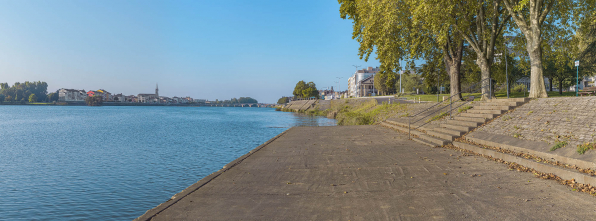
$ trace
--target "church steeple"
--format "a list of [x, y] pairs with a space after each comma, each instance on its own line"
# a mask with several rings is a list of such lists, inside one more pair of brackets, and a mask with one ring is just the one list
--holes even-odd
[[155, 94], [158, 98], [159, 100], [159, 92], [157, 91], [159, 91], [157, 82], [156, 85]]

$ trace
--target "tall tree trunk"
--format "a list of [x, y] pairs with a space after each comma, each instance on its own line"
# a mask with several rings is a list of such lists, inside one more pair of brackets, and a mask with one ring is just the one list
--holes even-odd
[[548, 97], [545, 86], [544, 81], [543, 69], [542, 64], [542, 53], [540, 31], [539, 29], [533, 29], [533, 36], [527, 36], [527, 49], [531, 62], [531, 74], [530, 78], [531, 80], [529, 98], [544, 98]]
[[450, 78], [450, 96], [452, 96], [452, 100], [462, 100], [461, 89], [460, 76], [461, 62], [463, 58], [463, 44], [464, 40], [462, 39], [454, 38], [454, 42], [448, 41], [444, 46], [444, 61], [446, 70]]
[[488, 59], [485, 59], [483, 54], [478, 54], [476, 62], [479, 67], [480, 67], [481, 73], [481, 78], [482, 86], [481, 90], [482, 94], [482, 100], [488, 100], [492, 90], [489, 78], [491, 77], [490, 65], [488, 61]]
[[549, 79], [549, 91], [553, 91], [553, 83], [552, 85], [553, 79], [552, 81], [552, 76], [551, 76], [547, 79]]
[[563, 89], [562, 84], [563, 86], [563, 80], [559, 80], [559, 94], [562, 95]]

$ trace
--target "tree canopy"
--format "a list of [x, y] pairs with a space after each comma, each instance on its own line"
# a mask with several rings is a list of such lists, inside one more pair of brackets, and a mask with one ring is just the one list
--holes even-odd
[[35, 82], [31, 82], [27, 81], [23, 83], [16, 82], [13, 86], [9, 86], [8, 83], [0, 83], [0, 94], [7, 98], [10, 96], [11, 99], [9, 101], [25, 101], [33, 94], [35, 95], [36, 101], [41, 100], [45, 100], [47, 95], [47, 88], [48, 86], [46, 82], [40, 82], [42, 81]]
[[284, 104], [289, 103], [289, 98], [287, 97], [283, 97], [279, 99], [278, 98], [277, 104]]
[[[545, 40], [549, 45], [555, 36], [566, 36], [579, 32], [582, 42], [573, 44], [582, 50], [572, 55], [574, 59], [594, 60], [594, 33], [589, 31], [596, 20], [596, 13], [594, 7], [596, 0], [484, 0], [472, 1], [450, 0], [338, 0], [340, 7], [340, 17], [352, 20], [353, 24], [352, 38], [360, 43], [358, 55], [366, 61], [374, 51], [381, 64], [381, 70], [397, 72], [402, 69], [400, 61], [424, 58], [431, 65], [423, 66], [424, 71], [436, 71], [422, 74], [426, 82], [428, 77], [440, 75], [443, 68], [450, 78], [451, 94], [457, 94], [460, 90], [460, 77], [469, 76], [465, 81], [478, 78], [468, 73], [461, 73], [462, 64], [468, 64], [466, 69], [479, 73], [478, 80], [490, 78], [501, 78], [501, 72], [494, 76], [490, 73], [496, 70], [493, 63], [495, 54], [504, 50], [501, 46], [508, 42], [504, 35], [513, 35], [515, 54], [528, 59], [521, 59], [520, 66], [526, 66], [531, 80], [531, 88], [530, 97], [546, 97], [542, 70], [547, 67], [542, 64]], [[474, 62], [465, 61], [464, 57], [468, 48], [474, 53], [468, 53]], [[596, 67], [593, 62], [586, 61], [586, 68]], [[506, 64], [515, 63], [508, 58]], [[485, 95], [489, 87], [483, 87]], [[478, 68], [470, 67], [473, 62]]]
[[319, 98], [319, 93], [316, 87], [315, 83], [311, 82], [306, 83], [303, 81], [299, 81], [296, 85], [294, 91], [293, 90], [293, 95], [300, 98], [310, 98], [314, 97], [315, 98]]
[[102, 96], [96, 95], [94, 96], [89, 96], [85, 98], [85, 101], [88, 106], [101, 106], [103, 104], [103, 100]]

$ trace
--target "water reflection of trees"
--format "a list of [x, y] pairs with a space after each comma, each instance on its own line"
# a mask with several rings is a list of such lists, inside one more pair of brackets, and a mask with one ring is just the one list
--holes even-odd
[[336, 121], [333, 119], [329, 119], [324, 117], [318, 116], [312, 116], [301, 114], [294, 113], [293, 115], [295, 119], [293, 127], [294, 126], [336, 126]]

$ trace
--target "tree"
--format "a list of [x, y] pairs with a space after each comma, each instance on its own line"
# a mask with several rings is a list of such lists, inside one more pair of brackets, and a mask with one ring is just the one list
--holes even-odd
[[257, 100], [250, 97], [241, 97], [236, 101], [239, 103], [258, 103], [258, 101]]
[[397, 77], [395, 73], [390, 71], [382, 70], [382, 71], [374, 75], [374, 84], [375, 88], [380, 92], [378, 93], [385, 95], [395, 93], [395, 85]]
[[[451, 88], [451, 95], [459, 95], [459, 80], [463, 46], [463, 39], [454, 32], [452, 26], [435, 25], [425, 20], [425, 9], [413, 10], [422, 2], [411, 0], [374, 0], [368, 1], [346, 0], [337, 0], [340, 4], [340, 17], [353, 20], [353, 38], [360, 42], [359, 56], [366, 61], [374, 50], [381, 64], [381, 70], [396, 73], [402, 70], [400, 60], [425, 58], [429, 59], [439, 54], [444, 59], [443, 63], [450, 74], [451, 83], [457, 86]], [[415, 16], [417, 20], [412, 19]]]
[[94, 96], [89, 96], [85, 98], [85, 101], [88, 106], [101, 106], [103, 102], [103, 100], [102, 96], [96, 95]]
[[293, 95], [297, 97], [303, 98], [303, 91], [308, 87], [304, 81], [299, 81], [296, 85], [294, 91], [293, 90]]
[[13, 99], [11, 95], [7, 95], [5, 98], [5, 101], [10, 101], [8, 102], [13, 101]]
[[404, 86], [404, 91], [409, 92], [416, 92], [416, 89], [422, 89], [423, 87], [421, 76], [415, 73], [409, 72], [405, 72], [407, 73], [402, 74], [403, 79], [402, 80], [403, 88]]
[[287, 97], [283, 97], [279, 99], [278, 100], [277, 104], [284, 104], [289, 103], [289, 98]]
[[59, 97], [57, 93], [51, 93], [47, 95], [47, 101], [49, 102], [58, 101]]
[[[491, 67], [494, 54], [495, 44], [502, 34], [503, 29], [507, 27], [511, 16], [506, 13], [507, 12], [502, 6], [500, 0], [487, 0], [469, 1], [447, 0], [431, 0], [427, 1], [412, 1], [416, 9], [413, 17], [432, 27], [439, 27], [432, 30], [437, 34], [457, 32], [459, 38], [465, 39], [476, 54], [476, 63], [481, 70], [483, 99], [486, 99], [489, 89], [489, 80], [483, 80], [491, 77]], [[456, 54], [463, 55], [463, 43], [458, 49]]]
[[317, 89], [315, 83], [311, 82], [306, 83], [303, 81], [299, 81], [296, 85], [294, 90], [293, 95], [300, 98], [309, 98], [314, 97], [318, 99], [319, 98], [319, 94]]
[[5, 101], [5, 95], [1, 94], [0, 95], [0, 103], [3, 103], [1, 102]]
[[557, 34], [565, 34], [567, 28], [571, 27], [568, 22], [573, 13], [570, 13], [573, 7], [574, 1], [550, 0], [503, 0], [504, 5], [521, 33], [525, 38], [525, 47], [531, 63], [530, 78], [531, 80], [529, 97], [534, 98], [539, 98], [548, 97], [544, 82], [543, 68], [542, 59], [543, 59], [542, 52], [543, 34], [547, 31], [555, 32]]
[[37, 96], [35, 94], [31, 94], [28, 99], [28, 102], [32, 103], [37, 102]]

